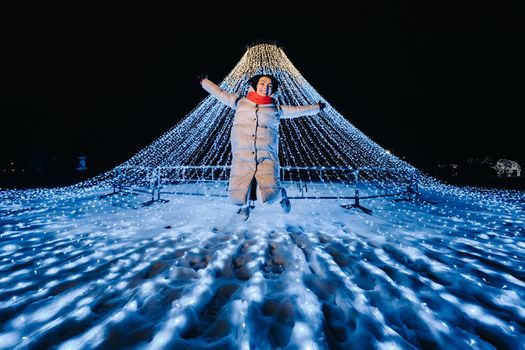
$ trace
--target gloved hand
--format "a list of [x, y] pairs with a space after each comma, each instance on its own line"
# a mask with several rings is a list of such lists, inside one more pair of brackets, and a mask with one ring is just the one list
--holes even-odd
[[324, 110], [324, 109], [326, 106], [327, 105], [323, 102], [320, 101], [316, 104], [318, 104], [321, 111]]
[[205, 73], [201, 73], [197, 75], [197, 78], [200, 85], [204, 79], [207, 78], [207, 74]]

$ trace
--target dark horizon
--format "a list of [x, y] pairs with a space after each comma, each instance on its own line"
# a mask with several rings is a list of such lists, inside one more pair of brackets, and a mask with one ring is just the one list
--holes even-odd
[[91, 17], [49, 18], [28, 15], [22, 23], [12, 28], [4, 46], [5, 56], [0, 103], [3, 127], [1, 167], [12, 161], [26, 164], [35, 159], [56, 157], [64, 162], [83, 154], [88, 156], [88, 166], [103, 172], [126, 160], [158, 138], [191, 111], [208, 94], [197, 84], [196, 75], [205, 71], [212, 80], [220, 82], [242, 57], [247, 46], [259, 40], [272, 41], [281, 46], [291, 61], [315, 89], [350, 122], [377, 143], [422, 170], [428, 170], [439, 163], [463, 162], [470, 157], [514, 160], [525, 166], [525, 156], [521, 145], [522, 131], [515, 125], [523, 110], [521, 102], [524, 55], [519, 48], [521, 33], [512, 21], [512, 13], [481, 13], [467, 9], [445, 17], [428, 9], [397, 8], [387, 2], [373, 5], [355, 4], [347, 14], [323, 8], [307, 27], [298, 19], [260, 29], [248, 20], [238, 24], [239, 29], [219, 30], [216, 22], [206, 19], [210, 24], [206, 26], [194, 19], [182, 24], [148, 17], [142, 21], [112, 17], [98, 18], [95, 27]]

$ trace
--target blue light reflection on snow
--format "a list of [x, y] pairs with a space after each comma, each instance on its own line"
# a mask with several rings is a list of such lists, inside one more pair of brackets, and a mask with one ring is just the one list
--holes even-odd
[[[0, 348], [23, 346], [47, 346], [54, 340], [64, 348], [89, 348], [117, 343], [154, 348], [235, 344], [245, 348], [272, 348], [286, 343], [291, 346], [301, 339], [312, 348], [345, 347], [351, 343], [380, 348], [417, 346], [485, 348], [489, 346], [519, 348], [524, 335], [525, 291], [523, 264], [525, 254], [523, 212], [464, 202], [452, 196], [446, 205], [428, 205], [379, 199], [369, 202], [375, 208], [373, 216], [345, 210], [335, 201], [294, 201], [294, 210], [286, 217], [274, 206], [258, 206], [248, 222], [234, 225], [224, 217], [225, 199], [174, 197], [164, 205], [135, 209], [118, 204], [131, 199], [116, 197], [108, 201], [88, 197], [64, 200], [73, 209], [88, 201], [93, 205], [79, 218], [56, 215], [65, 203], [38, 211], [2, 215], [0, 247], [11, 245], [9, 249], [0, 249], [0, 313], [5, 321], [0, 331]], [[35, 229], [30, 222], [42, 216], [56, 219]], [[103, 218], [112, 209], [113, 221]], [[23, 225], [11, 225], [15, 216]]]

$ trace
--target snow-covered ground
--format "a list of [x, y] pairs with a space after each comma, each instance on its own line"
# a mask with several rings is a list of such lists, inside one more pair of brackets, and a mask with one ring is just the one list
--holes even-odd
[[340, 206], [351, 200], [309, 199], [292, 199], [292, 213], [282, 214], [279, 205], [257, 205], [247, 222], [238, 221], [227, 198], [168, 194], [162, 197], [170, 202], [141, 206], [148, 196], [116, 195], [98, 199], [99, 192], [81, 196], [26, 200], [22, 205], [4, 201], [0, 209], [0, 349], [116, 349], [120, 348], [175, 349], [480, 349], [525, 349], [525, 210], [515, 207], [481, 204], [466, 200], [422, 195], [430, 201], [396, 201], [394, 197], [365, 200], [362, 204], [374, 211], [372, 215]]

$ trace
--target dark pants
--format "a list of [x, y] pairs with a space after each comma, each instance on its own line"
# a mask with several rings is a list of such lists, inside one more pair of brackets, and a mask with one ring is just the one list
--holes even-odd
[[251, 183], [250, 187], [250, 191], [249, 200], [256, 201], [257, 197], [256, 191], [257, 187], [257, 182], [254, 177]]

